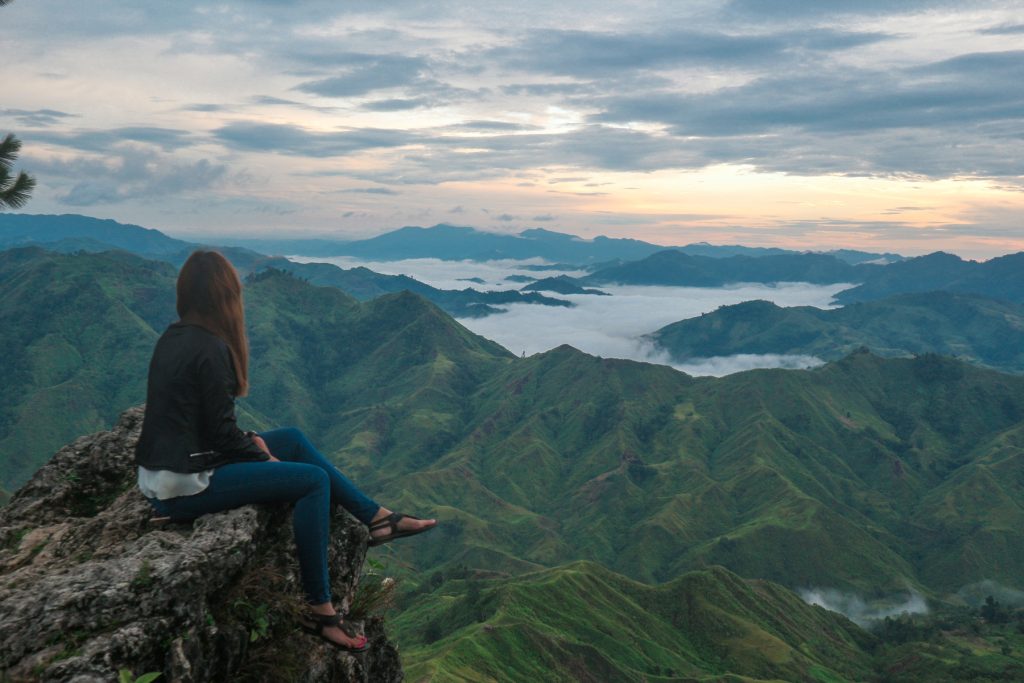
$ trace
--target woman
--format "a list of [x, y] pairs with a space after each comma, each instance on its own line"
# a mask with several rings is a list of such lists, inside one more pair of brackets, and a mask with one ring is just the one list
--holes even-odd
[[182, 521], [252, 503], [294, 502], [293, 526], [303, 588], [310, 606], [305, 629], [341, 649], [358, 652], [367, 649], [365, 636], [356, 636], [331, 605], [327, 561], [331, 504], [339, 504], [370, 528], [371, 546], [430, 530], [437, 522], [394, 513], [371, 500], [322, 456], [297, 429], [278, 429], [259, 435], [241, 431], [236, 424], [234, 399], [248, 392], [248, 351], [239, 276], [228, 260], [217, 252], [196, 250], [183, 265], [177, 281], [177, 311], [181, 320], [171, 325], [158, 341], [149, 368], [146, 411], [136, 453], [139, 487], [159, 515]]

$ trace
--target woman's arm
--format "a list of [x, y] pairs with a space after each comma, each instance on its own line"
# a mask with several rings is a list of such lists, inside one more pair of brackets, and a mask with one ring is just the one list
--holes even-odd
[[268, 460], [269, 453], [260, 448], [249, 435], [238, 428], [236, 420], [234, 394], [237, 384], [227, 345], [221, 341], [200, 359], [198, 369], [203, 422], [202, 427], [202, 436], [205, 442], [204, 446], [220, 454], [217, 464], [236, 461]]
[[247, 432], [255, 444], [269, 456], [269, 460], [276, 462], [281, 461], [272, 454], [264, 440], [256, 432]]

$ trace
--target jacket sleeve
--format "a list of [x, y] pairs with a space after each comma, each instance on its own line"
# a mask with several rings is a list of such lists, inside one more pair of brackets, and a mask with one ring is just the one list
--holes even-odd
[[218, 454], [208, 466], [213, 466], [238, 461], [260, 461], [269, 459], [267, 454], [255, 444], [251, 437], [239, 429], [236, 422], [234, 394], [237, 385], [235, 372], [227, 345], [222, 342], [211, 348], [200, 360], [198, 367], [203, 419], [202, 430], [205, 444]]

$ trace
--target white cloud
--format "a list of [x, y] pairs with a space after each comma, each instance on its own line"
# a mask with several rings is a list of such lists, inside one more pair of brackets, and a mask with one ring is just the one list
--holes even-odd
[[792, 369], [807, 369], [823, 365], [825, 361], [816, 357], [807, 355], [765, 354], [738, 354], [730, 356], [718, 356], [707, 358], [695, 358], [686, 363], [677, 363], [669, 361], [666, 356], [663, 361], [652, 360], [652, 362], [662, 362], [693, 376], [712, 376], [719, 377], [738, 372], [755, 369], [773, 368]]
[[863, 627], [868, 627], [886, 618], [907, 614], [927, 614], [929, 609], [923, 596], [912, 590], [905, 594], [884, 599], [868, 601], [856, 594], [829, 588], [812, 588], [798, 591], [804, 601], [844, 615], [852, 621]]
[[[1013, 3], [890, 3], [862, 0], [823, 10], [814, 3], [704, 0], [696, 2], [520, 2], [513, 5], [444, 0], [435, 3], [206, 0], [73, 3], [39, 0], [5, 6], [0, 33], [8, 58], [0, 63], [0, 79], [9, 84], [0, 118], [16, 125], [27, 155], [61, 158], [89, 143], [102, 155], [118, 141], [139, 141], [143, 131], [167, 153], [185, 143], [194, 148], [187, 157], [154, 157], [144, 170], [161, 182], [115, 190], [81, 172], [73, 192], [63, 176], [27, 166], [39, 181], [33, 212], [59, 212], [64, 206], [118, 202], [117, 219], [186, 233], [214, 228], [232, 233], [309, 232], [348, 237], [371, 234], [429, 215], [434, 221], [457, 205], [470, 217], [492, 208], [487, 225], [546, 223], [591, 236], [603, 226], [620, 236], [748, 241], [768, 245], [859, 246], [916, 251], [913, 234], [926, 234], [931, 247], [990, 256], [1014, 248], [1002, 229], [960, 214], [964, 201], [1016, 210], [1019, 189], [1021, 164], [1019, 22]], [[959, 183], [925, 186], [940, 208], [902, 224], [883, 221], [859, 199], [861, 175], [878, 175], [916, 195], [921, 175]], [[800, 220], [819, 224], [833, 218], [860, 225], [840, 233], [807, 232]], [[178, 177], [204, 178], [223, 167], [216, 179], [251, 178], [251, 182], [176, 183]], [[284, 223], [258, 207], [288, 203], [294, 219]], [[770, 189], [782, 173], [794, 183], [783, 198]], [[733, 174], [723, 200], [715, 190], [724, 168]], [[366, 192], [370, 180], [401, 192], [400, 203], [382, 187]], [[671, 219], [686, 213], [735, 219]], [[158, 130], [181, 132], [181, 136], [153, 140]], [[965, 196], [963, 178], [978, 179]], [[957, 236], [958, 226], [978, 236]]]
[[[573, 302], [576, 307], [568, 309], [522, 304], [508, 306], [508, 312], [480, 319], [460, 320], [469, 329], [495, 341], [517, 354], [524, 351], [528, 355], [548, 350], [562, 344], [569, 344], [583, 351], [598, 356], [668, 364], [667, 356], [655, 352], [649, 343], [639, 338], [668, 324], [712, 311], [721, 306], [756, 299], [766, 299], [782, 306], [809, 305], [828, 308], [834, 294], [849, 285], [820, 286], [803, 283], [783, 283], [776, 285], [745, 284], [719, 288], [612, 286], [601, 288], [613, 296], [565, 295], [560, 297]], [[749, 357], [732, 359], [712, 359], [684, 366], [671, 364], [692, 374], [720, 374], [758, 367], [785, 367], [792, 364], [792, 359], [778, 356]]]
[[[641, 337], [671, 323], [712, 311], [721, 306], [757, 299], [769, 300], [781, 306], [807, 305], [828, 308], [834, 294], [852, 285], [841, 284], [824, 286], [801, 283], [780, 283], [773, 285], [741, 284], [720, 288], [630, 286], [609, 286], [600, 288], [613, 296], [544, 294], [571, 301], [574, 308], [551, 307], [533, 304], [512, 304], [507, 307], [507, 312], [478, 319], [459, 319], [467, 328], [504, 346], [514, 353], [532, 355], [566, 344], [593, 355], [670, 365], [690, 374], [719, 376], [748, 369], [773, 367], [796, 368], [817, 366], [821, 361], [810, 356], [746, 355], [701, 359], [684, 364], [674, 363]], [[514, 289], [523, 285], [504, 280], [511, 274], [529, 274], [539, 279], [560, 271], [530, 272], [523, 265], [538, 264], [539, 260], [523, 261], [453, 262], [434, 259], [416, 259], [388, 262], [371, 262], [350, 258], [318, 259], [291, 257], [297, 260], [323, 260], [348, 268], [361, 265], [382, 273], [408, 275], [439, 288]], [[464, 281], [473, 277], [484, 279], [485, 285]], [[569, 275], [580, 275], [581, 271], [568, 271]]]
[[[585, 276], [586, 270], [532, 271], [522, 267], [529, 265], [541, 265], [545, 263], [542, 259], [475, 261], [452, 261], [429, 258], [392, 261], [370, 261], [349, 257], [335, 257], [329, 258], [297, 256], [288, 256], [293, 260], [300, 262], [320, 261], [332, 263], [343, 268], [362, 266], [379, 273], [391, 275], [406, 275], [440, 289], [464, 289], [468, 287], [486, 290], [499, 290], [519, 289], [524, 284], [507, 281], [506, 277], [513, 275], [523, 275], [539, 279], [549, 275], [566, 274], [573, 276]], [[467, 282], [467, 278], [478, 278], [485, 281], [484, 285]]]

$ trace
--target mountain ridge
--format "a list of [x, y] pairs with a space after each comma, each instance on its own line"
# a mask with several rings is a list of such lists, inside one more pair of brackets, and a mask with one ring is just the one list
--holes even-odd
[[646, 336], [679, 362], [712, 355], [755, 354], [795, 354], [815, 356], [827, 360], [837, 360], [863, 346], [883, 356], [907, 356], [926, 353], [955, 355], [969, 361], [1008, 372], [1024, 372], [1024, 356], [1018, 349], [1024, 348], [1024, 306], [980, 296], [939, 290], [934, 292], [903, 294], [833, 309], [822, 309], [806, 306], [784, 308], [767, 301], [752, 301], [721, 307], [715, 311], [668, 325]]
[[[633, 581], [662, 582], [718, 564], [740, 577], [773, 580], [788, 588], [818, 586], [878, 595], [913, 587], [929, 600], [948, 599], [965, 585], [990, 578], [1018, 589], [1024, 519], [1024, 379], [934, 355], [890, 360], [860, 351], [812, 371], [757, 370], [721, 378], [693, 378], [665, 366], [594, 357], [566, 345], [523, 359], [467, 330], [425, 299], [407, 291], [361, 303], [334, 288], [316, 287], [286, 273], [268, 270], [247, 280], [246, 299], [252, 354], [253, 393], [238, 404], [246, 428], [296, 424], [359, 485], [395, 508], [443, 517], [440, 529], [414, 544], [390, 546], [389, 557], [416, 577], [513, 576], [589, 559]], [[14, 277], [16, 296], [0, 297], [5, 332], [30, 320], [50, 341], [32, 348], [23, 378], [69, 397], [32, 436], [54, 428], [53, 417], [112, 409], [132, 398], [126, 383], [143, 380], [152, 341], [123, 342], [173, 316], [173, 267], [123, 253], [65, 256], [25, 248], [0, 254], [0, 263], [42, 259], [35, 279]], [[471, 586], [454, 583], [420, 607], [433, 615], [471, 593]], [[81, 357], [100, 354], [74, 385], [67, 385], [69, 347]], [[126, 376], [116, 396], [101, 384], [115, 359]], [[521, 641], [491, 639], [497, 658], [522, 652]], [[587, 624], [585, 618], [547, 634], [564, 643]], [[85, 335], [75, 318], [62, 328], [66, 310], [95, 324]], [[0, 395], [20, 397], [32, 393], [7, 384]], [[638, 672], [669, 664], [651, 657]]]

